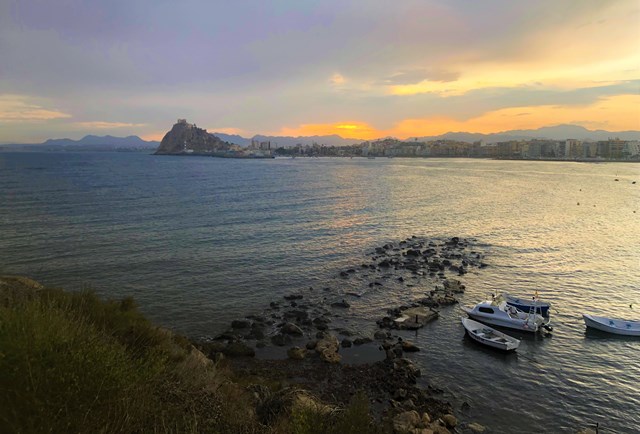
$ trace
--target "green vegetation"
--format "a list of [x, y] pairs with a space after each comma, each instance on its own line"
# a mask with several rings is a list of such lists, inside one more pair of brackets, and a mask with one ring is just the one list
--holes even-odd
[[[144, 318], [131, 298], [118, 301], [103, 301], [91, 292], [71, 293], [56, 289], [39, 288], [14, 278], [0, 277], [0, 433], [58, 432], [73, 433], [162, 432], [235, 433], [344, 433], [375, 432], [369, 412], [367, 397], [358, 395], [347, 409], [329, 408], [297, 390], [276, 390], [273, 384], [244, 386], [232, 381], [231, 372], [206, 358], [184, 338], [157, 327]], [[254, 392], [256, 387], [263, 391], [261, 395]]]

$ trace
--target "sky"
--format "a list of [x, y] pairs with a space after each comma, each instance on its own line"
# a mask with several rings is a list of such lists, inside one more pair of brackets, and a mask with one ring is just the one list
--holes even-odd
[[567, 124], [612, 131], [640, 130], [640, 2], [636, 0], [548, 0], [526, 1], [500, 0], [397, 0], [269, 0], [201, 1], [127, 0], [0, 0], [0, 143], [35, 143], [50, 138], [80, 138], [87, 134], [123, 136], [134, 135], [158, 141], [180, 117], [209, 130], [251, 137], [256, 134], [295, 136], [333, 134], [362, 139], [391, 136], [405, 138], [462, 131], [486, 133]]

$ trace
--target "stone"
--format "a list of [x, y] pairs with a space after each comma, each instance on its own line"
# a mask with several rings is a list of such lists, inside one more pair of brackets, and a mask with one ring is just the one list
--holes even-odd
[[328, 362], [329, 363], [339, 363], [341, 360], [341, 355], [329, 349], [326, 349], [320, 353], [320, 358], [324, 361]]
[[339, 347], [339, 342], [336, 337], [332, 335], [328, 335], [317, 342], [316, 347], [316, 352], [320, 353], [327, 349], [337, 352]]
[[431, 418], [429, 414], [425, 412], [424, 412], [421, 419], [424, 426], [428, 426], [431, 422]]
[[420, 416], [417, 411], [413, 410], [401, 413], [397, 415], [393, 418], [393, 427], [395, 432], [400, 433], [405, 433], [410, 432], [420, 424], [421, 420]]
[[355, 339], [354, 338], [353, 344], [357, 346], [365, 344], [372, 342], [372, 339], [368, 337], [359, 337]]
[[331, 304], [332, 307], [345, 308], [349, 308], [350, 306], [350, 304], [344, 300], [340, 300], [342, 301], [335, 302]]
[[279, 346], [284, 346], [290, 343], [291, 343], [291, 338], [289, 335], [285, 335], [285, 334], [280, 333], [271, 337], [271, 341], [274, 345]]
[[484, 426], [477, 423], [469, 423], [468, 426], [469, 429], [475, 433], [480, 433], [484, 432], [486, 428]]
[[295, 360], [300, 360], [304, 359], [306, 354], [306, 350], [296, 346], [289, 349], [287, 352], [288, 357]]
[[404, 340], [401, 345], [404, 352], [417, 352], [421, 349], [411, 342]]
[[442, 419], [445, 424], [447, 428], [454, 428], [457, 424], [457, 420], [455, 416], [451, 414], [447, 414], [443, 416], [442, 415]]
[[281, 331], [281, 333], [289, 335], [302, 336], [303, 336], [304, 333], [302, 329], [296, 325], [292, 323], [286, 323], [282, 326]]
[[353, 344], [351, 340], [347, 338], [346, 338], [342, 340], [341, 345], [342, 347], [347, 348], [352, 346]]
[[233, 320], [231, 324], [231, 327], [234, 329], [238, 329], [249, 328], [251, 325], [251, 321], [247, 320]]
[[395, 391], [393, 396], [395, 400], [402, 400], [407, 397], [407, 393], [406, 389], [400, 388]]
[[387, 337], [387, 332], [379, 330], [374, 333], [374, 337], [376, 340], [380, 340], [388, 338]]
[[318, 341], [310, 341], [306, 343], [305, 347], [309, 350], [314, 350], [316, 348], [317, 342]]

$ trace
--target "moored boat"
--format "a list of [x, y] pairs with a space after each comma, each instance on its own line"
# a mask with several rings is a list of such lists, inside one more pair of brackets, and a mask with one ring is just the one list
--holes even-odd
[[515, 307], [520, 310], [527, 312], [534, 312], [546, 318], [550, 317], [550, 312], [549, 312], [551, 304], [548, 302], [543, 301], [538, 298], [537, 293], [529, 301], [528, 299], [509, 294], [505, 292], [503, 295], [507, 303], [508, 304]]
[[470, 308], [462, 306], [460, 307], [468, 316], [477, 321], [492, 325], [534, 333], [544, 329], [551, 330], [549, 323], [549, 319], [537, 314], [530, 312], [525, 312], [507, 304], [504, 297], [499, 296], [490, 301], [483, 301]]
[[588, 314], [583, 314], [583, 318], [587, 327], [618, 335], [633, 336], [640, 336], [640, 321], [634, 320], [627, 320], [596, 316]]
[[484, 345], [504, 351], [514, 351], [518, 348], [520, 341], [517, 339], [481, 323], [468, 318], [462, 318], [462, 323], [468, 335], [474, 340]]

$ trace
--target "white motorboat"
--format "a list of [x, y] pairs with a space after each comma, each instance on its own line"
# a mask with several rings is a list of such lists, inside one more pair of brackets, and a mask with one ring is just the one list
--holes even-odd
[[490, 347], [505, 351], [514, 351], [518, 348], [520, 341], [517, 339], [481, 323], [468, 318], [463, 318], [462, 323], [467, 333], [471, 338], [480, 343]]
[[601, 317], [588, 314], [583, 314], [583, 318], [587, 327], [594, 328], [606, 332], [619, 335], [632, 336], [640, 336], [640, 321], [634, 320], [617, 319], [605, 317]]
[[506, 300], [502, 296], [498, 296], [491, 301], [483, 301], [470, 308], [461, 306], [462, 310], [473, 319], [488, 324], [534, 333], [544, 329], [551, 330], [549, 323], [549, 319], [537, 314], [530, 312], [524, 312], [513, 306], [507, 304]]

